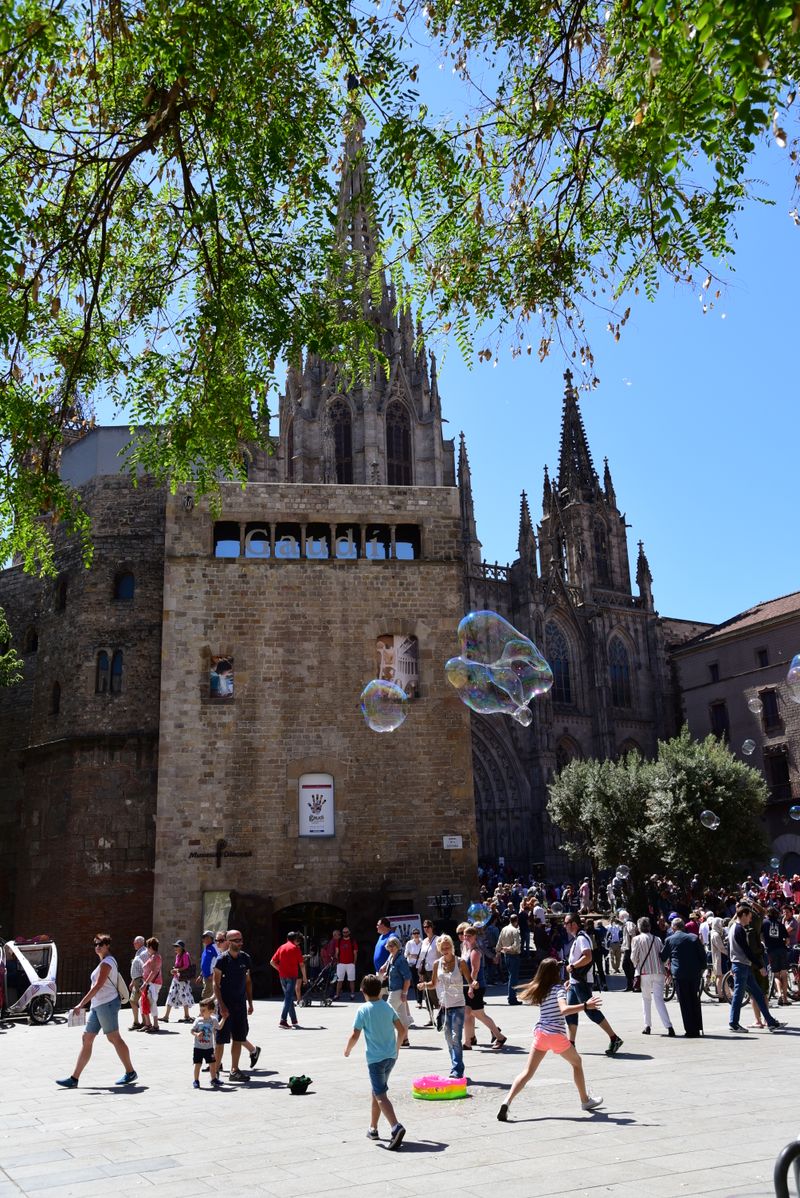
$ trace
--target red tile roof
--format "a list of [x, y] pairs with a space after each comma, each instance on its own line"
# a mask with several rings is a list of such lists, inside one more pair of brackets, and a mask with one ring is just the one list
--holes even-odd
[[800, 616], [800, 590], [778, 598], [760, 603], [713, 627], [681, 645], [676, 651], [705, 644], [719, 637], [726, 636], [732, 633], [758, 627], [764, 624], [796, 613]]

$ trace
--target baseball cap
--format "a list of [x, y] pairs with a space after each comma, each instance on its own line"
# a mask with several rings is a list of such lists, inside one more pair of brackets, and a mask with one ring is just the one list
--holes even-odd
[[202, 938], [208, 937], [215, 938], [215, 932], [207, 928], [202, 934]]
[[179, 939], [174, 942], [174, 946], [176, 947], [180, 947], [184, 950], [186, 946], [184, 941]]

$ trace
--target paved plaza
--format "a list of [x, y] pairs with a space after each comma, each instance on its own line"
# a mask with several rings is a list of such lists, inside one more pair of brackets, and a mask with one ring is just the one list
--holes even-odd
[[[433, 1029], [412, 1030], [413, 1049], [401, 1051], [390, 1088], [408, 1135], [399, 1154], [367, 1140], [368, 1091], [362, 1039], [349, 1061], [342, 1057], [355, 1006], [301, 1009], [302, 1031], [279, 1030], [277, 1002], [257, 1002], [251, 1036], [264, 1050], [249, 1083], [212, 1090], [193, 1091], [189, 1026], [172, 1024], [158, 1037], [128, 1034], [140, 1082], [124, 1090], [112, 1085], [121, 1072], [116, 1054], [101, 1038], [77, 1091], [61, 1091], [53, 1081], [71, 1071], [81, 1034], [61, 1019], [45, 1028], [6, 1024], [0, 1032], [0, 1196], [142, 1195], [155, 1186], [168, 1198], [207, 1194], [376, 1198], [428, 1192], [467, 1196], [619, 1195], [652, 1198], [700, 1194], [760, 1198], [771, 1194], [774, 1156], [800, 1130], [793, 1104], [800, 1033], [800, 1006], [788, 1008], [789, 1030], [735, 1037], [727, 1032], [727, 1007], [704, 1001], [705, 1040], [641, 1036], [640, 996], [614, 992], [605, 996], [605, 1012], [625, 1043], [616, 1059], [605, 1058], [605, 1036], [582, 1019], [578, 1041], [590, 1089], [606, 1098], [601, 1113], [582, 1113], [567, 1065], [550, 1056], [512, 1108], [512, 1123], [498, 1124], [495, 1110], [528, 1051], [533, 1011], [507, 1007], [499, 994], [488, 1001], [492, 1014], [510, 1039], [502, 1055], [480, 1048], [468, 1054], [469, 1099], [458, 1102], [421, 1102], [409, 1096], [412, 1077], [449, 1070], [442, 1037]], [[295, 1097], [286, 1088], [289, 1075], [303, 1073], [314, 1078], [309, 1094]], [[679, 1016], [675, 1001], [669, 1004], [677, 1027]]]

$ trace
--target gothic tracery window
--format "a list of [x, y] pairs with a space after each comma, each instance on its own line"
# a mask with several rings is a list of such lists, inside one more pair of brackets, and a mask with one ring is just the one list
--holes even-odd
[[611, 577], [608, 553], [607, 536], [605, 525], [598, 520], [594, 526], [594, 546], [596, 573], [597, 580], [600, 585], [607, 586], [611, 585]]
[[609, 648], [609, 658], [612, 704], [617, 707], [628, 708], [632, 707], [632, 700], [630, 662], [627, 650], [619, 638], [615, 637], [612, 641]]
[[386, 418], [387, 480], [389, 485], [407, 486], [412, 484], [411, 424], [408, 410], [402, 402], [395, 400], [387, 406]]
[[286, 438], [286, 475], [287, 481], [294, 482], [294, 423], [292, 419], [289, 423]]
[[337, 399], [330, 406], [328, 410], [333, 431], [336, 473], [336, 482], [342, 484], [351, 484], [353, 480], [352, 431], [352, 418], [349, 406], [342, 399]]
[[546, 656], [553, 672], [553, 684], [552, 693], [553, 701], [557, 703], [571, 704], [573, 700], [571, 690], [570, 656], [566, 638], [560, 628], [554, 623], [548, 622], [545, 629], [546, 643]]

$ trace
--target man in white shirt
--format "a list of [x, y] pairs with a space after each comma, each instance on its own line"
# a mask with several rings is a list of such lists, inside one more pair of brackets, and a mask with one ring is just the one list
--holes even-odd
[[[591, 939], [582, 929], [579, 917], [569, 912], [564, 919], [564, 926], [570, 938], [567, 969], [569, 984], [567, 1002], [571, 1005], [582, 1003], [587, 1017], [594, 1023], [598, 1024], [608, 1035], [610, 1043], [605, 1055], [611, 1056], [615, 1055], [623, 1043], [606, 1019], [596, 1008], [589, 1008], [587, 1004], [592, 995], [593, 972], [592, 967], [593, 953]], [[578, 1027], [578, 1013], [565, 1016], [570, 1040], [574, 1046]]]
[[140, 997], [143, 975], [143, 963], [148, 954], [144, 937], [140, 935], [135, 937], [133, 942], [134, 956], [131, 962], [130, 971], [131, 984], [130, 993], [130, 1004], [133, 1017], [133, 1022], [128, 1030], [137, 1030], [143, 1026], [139, 1018]]

